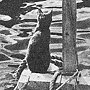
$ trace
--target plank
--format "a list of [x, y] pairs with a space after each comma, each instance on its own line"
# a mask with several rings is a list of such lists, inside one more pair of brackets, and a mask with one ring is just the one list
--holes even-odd
[[[20, 78], [15, 89], [13, 90], [49, 90], [49, 86], [51, 79], [52, 81], [53, 74], [47, 73], [43, 74], [39, 73], [31, 73], [31, 72], [27, 67], [22, 73]], [[76, 86], [76, 90], [90, 90], [90, 81], [87, 80], [90, 80], [90, 77], [87, 77], [84, 75], [82, 73], [86, 71], [85, 70], [81, 72], [82, 75], [79, 79], [78, 77], [79, 84]], [[74, 89], [75, 81], [75, 79], [74, 79], [69, 83], [65, 84], [64, 88], [63, 86], [61, 90], [68, 90], [69, 87], [69, 90], [70, 90]], [[59, 69], [57, 67], [52, 64], [49, 65], [51, 65], [48, 70], [48, 71], [52, 71], [54, 69], [55, 70]], [[69, 76], [62, 76], [62, 82], [60, 83], [63, 83], [69, 78], [71, 77]], [[61, 76], [59, 76], [56, 82], [56, 88], [60, 80]], [[25, 87], [22, 89], [20, 88]]]

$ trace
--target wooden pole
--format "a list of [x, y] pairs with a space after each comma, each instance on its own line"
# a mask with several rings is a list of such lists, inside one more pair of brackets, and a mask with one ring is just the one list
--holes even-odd
[[76, 0], [63, 0], [62, 5], [63, 14], [62, 17], [63, 27], [62, 25], [63, 35], [63, 53], [64, 67], [64, 71], [67, 72], [75, 72], [77, 67], [77, 61], [78, 63], [77, 59], [76, 44]]

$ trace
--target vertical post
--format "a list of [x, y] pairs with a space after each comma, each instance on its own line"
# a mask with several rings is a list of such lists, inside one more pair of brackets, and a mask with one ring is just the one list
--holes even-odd
[[63, 14], [62, 17], [63, 27], [62, 25], [63, 35], [63, 53], [64, 67], [64, 71], [67, 72], [72, 72], [76, 71], [77, 65], [77, 59], [76, 44], [76, 0], [63, 0], [62, 5]]

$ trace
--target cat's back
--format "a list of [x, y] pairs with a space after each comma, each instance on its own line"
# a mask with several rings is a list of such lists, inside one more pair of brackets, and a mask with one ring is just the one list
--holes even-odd
[[49, 20], [50, 22], [47, 22], [49, 17], [50, 16], [51, 18], [50, 14], [51, 16], [51, 13], [47, 15], [44, 17], [42, 13], [41, 13], [38, 18], [37, 27], [36, 25], [35, 31], [29, 42], [28, 48], [27, 59], [26, 57], [28, 64], [28, 65], [31, 71], [34, 72], [46, 72], [49, 66], [50, 62], [50, 53], [49, 49], [50, 35], [50, 31], [49, 27], [50, 27], [51, 21], [50, 20], [52, 19]]

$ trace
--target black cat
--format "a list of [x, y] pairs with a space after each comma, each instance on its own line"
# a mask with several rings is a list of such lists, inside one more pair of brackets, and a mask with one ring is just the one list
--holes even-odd
[[52, 19], [52, 11], [46, 14], [45, 14], [41, 11], [39, 9], [39, 13], [37, 21], [38, 21], [37, 24], [36, 29], [35, 27], [35, 31], [29, 42], [27, 50], [28, 51], [26, 55], [26, 58], [25, 58], [27, 61], [29, 68], [32, 72], [39, 72], [41, 73], [46, 72], [49, 66], [50, 62], [50, 53], [49, 49], [50, 37], [50, 29], [49, 29]]
[[21, 73], [25, 67], [27, 67], [26, 63], [27, 63], [29, 68], [32, 72], [39, 73], [44, 73], [46, 72], [48, 68], [50, 63], [50, 58], [51, 60], [50, 55], [49, 47], [50, 39], [50, 30], [49, 28], [52, 21], [52, 11], [46, 14], [45, 14], [40, 10], [39, 9], [39, 13], [37, 21], [37, 25], [34, 31], [34, 33], [30, 39], [27, 50], [26, 56], [25, 58], [19, 67], [16, 72], [16, 75], [14, 75], [18, 78], [17, 79], [19, 78]]

